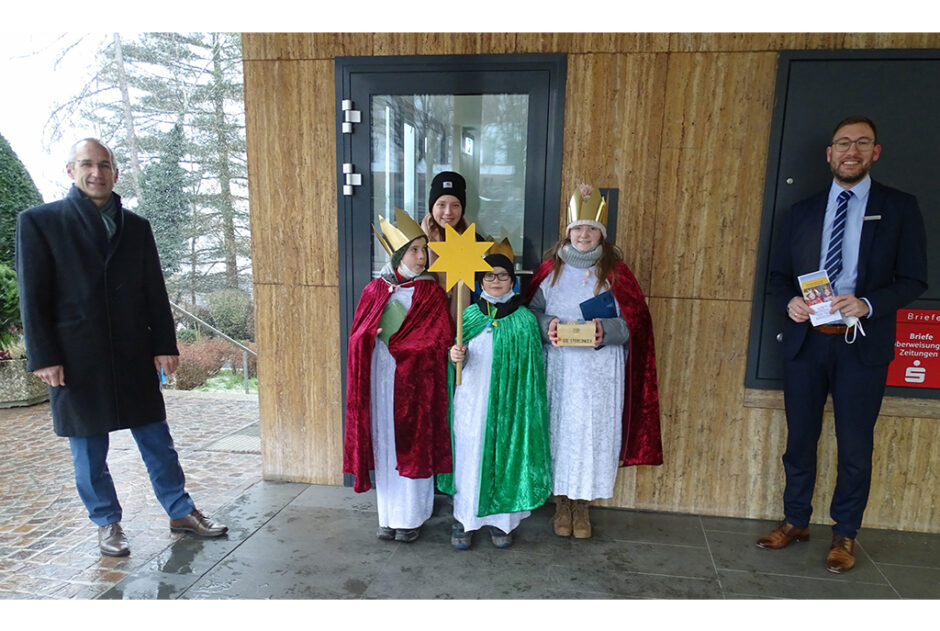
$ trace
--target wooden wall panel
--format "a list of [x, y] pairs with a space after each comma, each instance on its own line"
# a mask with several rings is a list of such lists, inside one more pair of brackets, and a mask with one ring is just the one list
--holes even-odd
[[464, 54], [499, 54], [515, 52], [516, 34], [508, 33], [375, 33], [374, 38], [374, 55], [441, 55]]
[[857, 49], [900, 48], [940, 48], [940, 33], [846, 33], [843, 42], [844, 48]]
[[317, 59], [333, 61], [335, 56], [354, 56], [373, 55], [373, 34], [369, 33], [244, 33], [242, 37], [243, 58], [247, 61], [256, 60], [312, 60]]
[[812, 49], [841, 48], [844, 37], [844, 33], [673, 33], [670, 39], [670, 50], [676, 52], [735, 52], [774, 51], [788, 49]]
[[[625, 259], [646, 292], [650, 288], [654, 224], [655, 220], [662, 127], [668, 56], [664, 55], [572, 55], [569, 59], [565, 115], [565, 137], [562, 173], [562, 197], [559, 201], [560, 208], [566, 208], [568, 199], [582, 180], [596, 187], [619, 188], [617, 235], [609, 235], [624, 252]], [[559, 235], [563, 229], [566, 216], [562, 213]]]
[[653, 263], [652, 295], [731, 299], [750, 296], [760, 224], [764, 177], [776, 72], [776, 55], [771, 53], [745, 53], [732, 55], [670, 54], [660, 163]]
[[591, 33], [518, 33], [516, 53], [547, 53], [563, 51], [570, 54], [593, 53], [621, 53], [636, 52], [643, 53], [668, 52], [670, 43], [670, 35], [666, 33], [622, 33], [595, 32]]
[[[339, 350], [333, 58], [338, 55], [469, 54], [557, 52], [569, 53], [563, 156], [564, 199], [580, 178], [621, 189], [617, 240], [648, 294], [656, 335], [665, 455], [664, 466], [621, 469], [611, 506], [770, 519], [781, 517], [784, 474], [781, 462], [786, 433], [784, 412], [775, 397], [758, 397], [743, 388], [752, 280], [759, 229], [778, 49], [938, 47], [938, 34], [755, 33], [635, 34], [424, 34], [420, 33], [318, 34], [246, 34], [243, 39], [257, 329], [264, 476], [269, 478], [341, 485], [342, 422]], [[934, 500], [940, 489], [940, 423], [917, 415], [925, 408], [889, 399], [876, 429], [875, 476], [864, 526], [940, 532], [940, 516]], [[828, 523], [828, 506], [835, 480], [835, 442], [829, 410], [820, 443], [814, 523]]]
[[337, 287], [307, 287], [255, 284], [255, 298], [257, 319], [256, 332], [259, 348], [264, 350], [259, 354], [259, 402], [261, 426], [263, 474], [266, 479], [291, 480], [322, 484], [342, 484], [342, 400], [339, 351], [339, 293]]
[[[744, 366], [742, 360], [746, 353], [747, 337], [738, 334], [748, 326], [748, 302], [663, 298], [651, 298], [650, 303], [655, 332], [665, 463], [659, 467], [638, 467], [633, 481], [629, 471], [622, 470], [612, 505], [723, 515], [751, 516], [755, 480], [780, 467], [777, 455], [767, 463], [765, 453], [776, 451], [783, 438], [783, 412], [755, 413], [742, 407]], [[771, 494], [779, 489], [772, 486], [760, 492]]]
[[338, 286], [337, 256], [336, 186], [333, 65], [331, 61], [245, 62], [246, 115], [251, 212], [253, 270], [255, 282]]
[[895, 528], [897, 523], [903, 523], [905, 529], [936, 532], [940, 523], [940, 509], [936, 501], [940, 484], [940, 450], [936, 446], [938, 439], [937, 420], [896, 417], [880, 417], [876, 426], [873, 483], [868, 509], [865, 516], [864, 525], [879, 528]]
[[604, 53], [711, 52], [740, 52], [856, 48], [940, 48], [940, 33], [670, 33], [447, 33], [319, 33], [246, 33], [242, 35], [243, 59], [248, 60], [276, 60], [331, 59], [337, 56], [536, 53], [563, 52], [571, 54]]
[[936, 48], [940, 43], [940, 34], [932, 33], [675, 33], [670, 36], [669, 50], [675, 52], [742, 52], [792, 50], [813, 50], [853, 48], [865, 49], [874, 48]]

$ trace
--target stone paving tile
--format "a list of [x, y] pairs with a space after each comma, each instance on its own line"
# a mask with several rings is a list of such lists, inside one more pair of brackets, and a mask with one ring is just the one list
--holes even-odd
[[[54, 435], [48, 402], [29, 407], [0, 410], [0, 431], [5, 438], [0, 443], [0, 599], [86, 599], [98, 596], [184, 535], [170, 533], [166, 516], [153, 494], [145, 468], [129, 429], [112, 433], [108, 463], [124, 512], [122, 523], [131, 547], [131, 556], [118, 559], [101, 556], [97, 548], [96, 527], [90, 522], [75, 489], [68, 439]], [[167, 414], [174, 440], [186, 477], [187, 489], [201, 511], [211, 516], [261, 479], [261, 456], [256, 453], [232, 453], [207, 450], [214, 442], [258, 424], [257, 397], [165, 391]]]

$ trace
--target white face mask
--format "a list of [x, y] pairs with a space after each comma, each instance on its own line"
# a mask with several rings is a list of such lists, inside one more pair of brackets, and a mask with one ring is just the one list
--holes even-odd
[[514, 292], [511, 289], [504, 294], [498, 297], [494, 297], [486, 292], [485, 290], [481, 290], [481, 296], [488, 302], [492, 304], [499, 304], [508, 302], [514, 296]]
[[[848, 326], [844, 334], [844, 339], [847, 344], [852, 344], [855, 342], [857, 333], [861, 333], [863, 337], [866, 335], [861, 323], [857, 317], [853, 316], [843, 318], [843, 322]], [[849, 334], [851, 331], [851, 339]]]
[[409, 280], [414, 278], [419, 275], [420, 272], [416, 272], [407, 267], [404, 262], [400, 262], [397, 272], [404, 278]]

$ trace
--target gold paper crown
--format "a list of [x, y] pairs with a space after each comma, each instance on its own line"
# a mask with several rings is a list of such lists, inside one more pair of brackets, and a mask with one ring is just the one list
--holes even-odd
[[508, 238], [502, 238], [504, 239], [497, 243], [495, 237], [487, 237], [485, 241], [493, 241], [494, 243], [489, 249], [486, 254], [486, 256], [494, 254], [501, 254], [507, 257], [509, 261], [514, 262], [514, 253]]
[[607, 218], [607, 202], [600, 194], [598, 190], [594, 190], [591, 195], [587, 200], [582, 199], [580, 192], [576, 191], [570, 198], [568, 209], [568, 224], [580, 220], [588, 220], [598, 222], [606, 226]]
[[388, 253], [392, 255], [402, 247], [411, 241], [419, 237], [426, 236], [418, 223], [404, 211], [395, 207], [397, 228], [379, 214], [379, 223], [381, 232], [373, 225], [373, 230], [379, 241]]

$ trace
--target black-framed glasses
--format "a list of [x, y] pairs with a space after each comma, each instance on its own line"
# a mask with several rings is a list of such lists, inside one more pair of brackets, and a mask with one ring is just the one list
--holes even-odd
[[490, 282], [497, 280], [501, 281], [505, 281], [510, 279], [510, 274], [506, 272], [495, 273], [491, 272], [486, 272], [483, 276], [483, 280]]
[[847, 151], [854, 143], [861, 152], [870, 151], [873, 147], [875, 143], [874, 139], [865, 137], [855, 140], [851, 140], [847, 138], [841, 138], [832, 142], [830, 146], [841, 152]]

